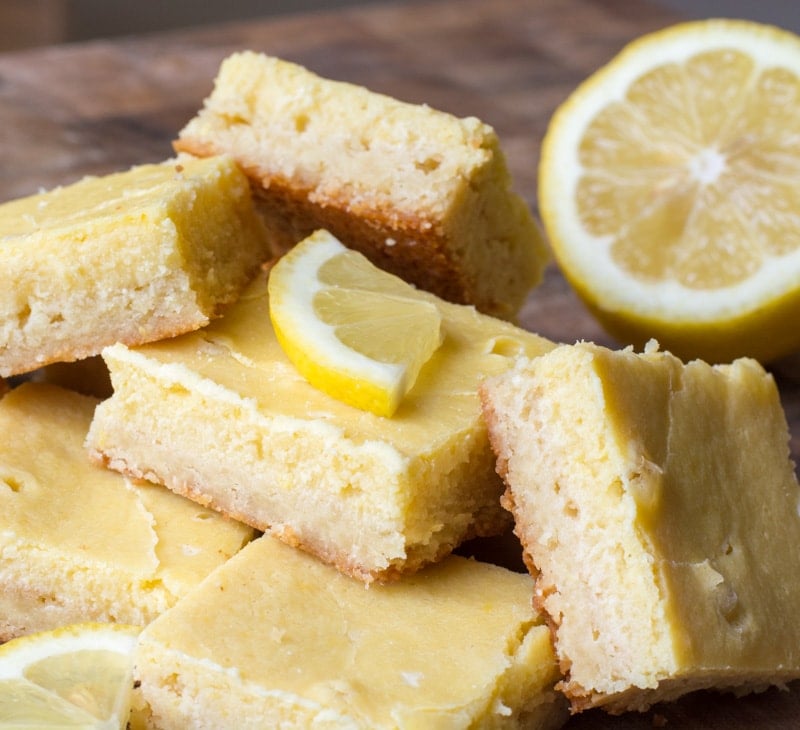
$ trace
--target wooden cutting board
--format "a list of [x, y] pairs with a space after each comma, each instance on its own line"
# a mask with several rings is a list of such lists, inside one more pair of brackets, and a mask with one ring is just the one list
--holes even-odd
[[[248, 48], [295, 60], [328, 77], [355, 82], [411, 102], [426, 103], [460, 116], [475, 115], [492, 124], [500, 135], [518, 186], [535, 210], [538, 149], [553, 109], [584, 78], [635, 37], [680, 19], [643, 1], [617, 0], [435, 0], [428, 2], [400, 2], [115, 40], [0, 54], [0, 201], [75, 180], [82, 175], [105, 173], [139, 163], [164, 159], [171, 154], [170, 142], [207, 96], [221, 59], [233, 51]], [[790, 692], [774, 690], [739, 700], [702, 692], [643, 714], [611, 718], [600, 712], [587, 712], [568, 721], [568, 730], [595, 728], [800, 728], [800, 683]], [[584, 338], [614, 346], [574, 296], [554, 265], [549, 268], [544, 283], [533, 292], [521, 315], [524, 326], [564, 343]], [[800, 458], [800, 357], [788, 359], [773, 367], [790, 423], [794, 457]]]

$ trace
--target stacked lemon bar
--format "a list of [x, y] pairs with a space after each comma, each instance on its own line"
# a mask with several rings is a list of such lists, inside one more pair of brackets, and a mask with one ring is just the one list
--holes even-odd
[[[800, 596], [800, 571], [792, 558], [800, 544], [797, 480], [789, 456], [787, 427], [773, 379], [753, 360], [718, 367], [680, 361], [652, 346], [644, 353], [614, 352], [585, 343], [557, 346], [476, 311], [511, 317], [545, 264], [545, 250], [523, 204], [511, 193], [504, 160], [491, 130], [475, 120], [459, 121], [321, 78], [291, 64], [245, 52], [225, 61], [205, 107], [181, 132], [175, 147], [199, 155], [230, 153], [247, 171], [268, 229], [281, 250], [312, 233], [247, 290], [223, 320], [168, 342], [106, 349], [115, 394], [98, 408], [87, 442], [93, 457], [130, 475], [143, 475], [266, 532], [142, 632], [137, 658], [141, 698], [155, 727], [275, 724], [298, 727], [547, 727], [563, 722], [563, 697], [573, 709], [641, 710], [700, 687], [748, 691], [800, 677], [800, 637], [793, 613]], [[500, 531], [510, 515], [532, 578], [449, 554], [467, 537]], [[357, 347], [369, 360], [338, 369], [326, 356], [333, 338]], [[377, 317], [386, 310], [409, 313], [418, 337], [401, 338]], [[336, 237], [421, 288], [425, 294], [337, 247]]]
[[[682, 362], [652, 345], [642, 353], [552, 343], [509, 322], [545, 265], [546, 251], [528, 210], [514, 193], [496, 137], [487, 125], [408, 105], [257, 54], [243, 53], [226, 60], [206, 105], [178, 136], [179, 158], [11, 204], [1, 255], [21, 285], [4, 293], [0, 373], [9, 375], [101, 354], [114, 392], [101, 401], [56, 386], [50, 371], [2, 396], [0, 414], [13, 437], [0, 451], [4, 635], [89, 617], [142, 624], [135, 657], [134, 721], [145, 727], [554, 728], [583, 709], [640, 710], [698, 688], [752, 690], [800, 677], [800, 634], [792, 615], [800, 597], [800, 571], [792, 557], [800, 544], [797, 481], [788, 451], [788, 430], [773, 379], [753, 360], [718, 366]], [[527, 573], [456, 554], [468, 539], [506, 534], [513, 525]], [[24, 247], [62, 254], [38, 266]], [[75, 214], [77, 196], [89, 196], [91, 213]], [[99, 361], [79, 372], [84, 383]]]
[[[353, 169], [353, 183], [316, 181], [316, 193], [293, 190], [300, 215], [288, 224], [234, 150], [188, 155], [9, 204], [9, 218], [25, 222], [5, 235], [10, 272], [35, 248], [62, 252], [49, 270], [31, 265], [27, 284], [9, 298], [0, 360], [7, 375], [36, 372], [32, 382], [15, 387], [0, 401], [11, 423], [23, 418], [27, 429], [0, 458], [10, 507], [3, 518], [8, 636], [81, 619], [134, 622], [144, 627], [137, 654], [137, 722], [159, 728], [255, 726], [399, 727], [406, 726], [556, 727], [565, 719], [566, 703], [553, 689], [559, 673], [548, 628], [532, 604], [531, 576], [450, 554], [469, 537], [504, 533], [510, 524], [476, 392], [483, 375], [505, 371], [520, 352], [536, 357], [552, 343], [477, 311], [473, 304], [511, 318], [540, 274], [546, 251], [528, 209], [514, 193], [495, 136], [487, 126], [316, 79], [313, 93], [333, 100], [318, 116], [349, 107], [352, 94], [377, 110], [391, 110], [386, 129], [401, 156], [413, 135], [419, 145], [401, 191], [437, 179], [430, 213], [413, 228], [409, 208], [385, 190], [380, 208], [386, 220], [368, 245], [353, 234], [346, 249], [323, 231], [297, 249], [324, 243], [371, 284], [366, 293], [402, 309], [422, 307], [434, 323], [428, 350], [402, 379], [391, 415], [378, 415], [308, 382], [274, 333], [268, 271], [257, 267], [303, 236], [283, 238], [279, 232], [316, 226], [321, 190], [334, 184], [353, 193], [336, 215], [374, 227], [378, 218], [358, 215], [357, 174], [374, 164], [362, 159]], [[353, 250], [379, 242], [402, 271], [425, 268], [417, 253], [431, 255], [445, 273], [417, 282], [467, 304], [453, 304], [378, 269]], [[108, 367], [114, 393], [102, 402], [52, 383], [79, 380], [85, 392], [104, 392], [106, 382], [91, 382], [99, 351]], [[290, 93], [265, 81], [262, 92]], [[65, 374], [42, 365], [71, 363]], [[48, 434], [64, 434], [47, 451]], [[363, 296], [363, 285], [343, 286]]]
[[[457, 728], [478, 725], [549, 727], [563, 720], [564, 704], [552, 690], [558, 674], [548, 629], [532, 605], [531, 577], [448, 554], [470, 536], [502, 533], [508, 522], [477, 395], [481, 374], [506, 370], [517, 353], [540, 354], [553, 345], [509, 324], [420, 291], [372, 265], [322, 232], [301, 243], [266, 276], [258, 277], [224, 318], [197, 333], [134, 348], [116, 345], [105, 351], [115, 393], [98, 408], [87, 441], [93, 456], [130, 475], [149, 475], [174, 490], [267, 533], [142, 634], [137, 662], [142, 694], [157, 727], [191, 726], [212, 715], [214, 726], [226, 726], [244, 704], [253, 709], [253, 724], [293, 722], [300, 728], [327, 717], [332, 727], [397, 727], [416, 719], [450, 718]], [[366, 272], [369, 282], [347, 287], [351, 301], [366, 292], [371, 303], [377, 291], [397, 305], [424, 303], [435, 308], [441, 319], [441, 340], [391, 417], [381, 416], [346, 403], [309, 383], [283, 351], [272, 324], [270, 295], [293, 258], [312, 258], [320, 248], [330, 251], [326, 264], [357, 259], [342, 270]], [[452, 624], [447, 636], [432, 640], [438, 626]]]
[[396, 300], [430, 303], [441, 316], [442, 342], [424, 366], [394, 415], [388, 418], [349, 405], [310, 384], [287, 357], [277, 339], [270, 317], [270, 298], [266, 276], [258, 276], [226, 316], [198, 332], [132, 349], [118, 343], [105, 351], [115, 393], [98, 407], [87, 442], [92, 455], [134, 477], [151, 477], [178, 492], [309, 551], [347, 573], [366, 581], [386, 581], [439, 559], [469, 537], [501, 533], [509, 520], [499, 501], [502, 490], [478, 404], [477, 390], [481, 377], [508, 368], [517, 352], [534, 356], [549, 349], [551, 343], [507, 323], [477, 313], [473, 308], [447, 303], [377, 269], [324, 234], [304, 241], [296, 251], [301, 255], [333, 241], [332, 256], [357, 256], [370, 268], [375, 288]]
[[213, 89], [199, 113], [181, 130], [174, 147], [201, 156], [224, 153], [236, 158], [253, 182], [256, 197], [277, 247], [288, 248], [318, 229], [325, 229], [366, 255], [375, 264], [450, 301], [473, 304], [481, 311], [506, 318], [514, 317], [532, 286], [540, 281], [549, 251], [525, 201], [513, 191], [506, 160], [494, 129], [474, 117], [460, 119], [424, 105], [408, 104], [352, 84], [325, 79], [296, 64], [252, 52], [240, 52], [223, 60]]
[[247, 180], [230, 157], [220, 156], [204, 160], [180, 158], [102, 177], [86, 178], [72, 185], [3, 204], [0, 208], [0, 241], [4, 281], [14, 282], [0, 291], [0, 377], [24, 373], [52, 362], [72, 361], [99, 354], [103, 347], [118, 341], [137, 344], [200, 328], [232, 302], [270, 251], [261, 218], [255, 213]]

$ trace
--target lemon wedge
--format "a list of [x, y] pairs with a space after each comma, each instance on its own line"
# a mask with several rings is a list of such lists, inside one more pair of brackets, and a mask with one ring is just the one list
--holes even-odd
[[800, 140], [800, 38], [789, 32], [748, 21], [706, 20], [680, 24], [637, 39], [576, 89], [554, 114], [543, 142], [539, 173], [539, 207], [553, 252], [566, 278], [608, 331], [623, 343], [641, 347], [652, 337], [678, 356], [720, 362], [747, 355], [767, 362], [800, 348]]
[[395, 413], [405, 395], [413, 386], [421, 369], [441, 343], [441, 314], [431, 296], [418, 291], [398, 278], [375, 267], [361, 254], [347, 248], [327, 231], [317, 231], [285, 254], [271, 270], [269, 279], [270, 315], [277, 338], [290, 361], [309, 383], [338, 400], [381, 416], [390, 417]]
[[74, 625], [20, 637], [0, 646], [0, 728], [72, 728], [114, 730], [125, 729], [129, 718], [132, 686], [132, 655], [140, 629], [124, 625], [91, 623]]

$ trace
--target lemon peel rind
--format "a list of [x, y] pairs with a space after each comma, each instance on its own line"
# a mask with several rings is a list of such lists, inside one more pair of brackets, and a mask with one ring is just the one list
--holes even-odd
[[703, 321], [677, 320], [626, 311], [623, 315], [599, 305], [577, 282], [572, 282], [573, 287], [587, 307], [608, 332], [623, 345], [631, 345], [641, 350], [650, 339], [657, 338], [660, 347], [685, 361], [700, 359], [710, 363], [726, 363], [740, 357], [751, 357], [763, 363], [772, 362], [800, 348], [800, 331], [797, 326], [800, 309], [800, 289], [786, 293], [767, 309], [759, 308], [717, 321], [711, 325]]
[[[673, 282], [635, 282], [614, 265], [610, 257], [596, 254], [596, 247], [609, 247], [611, 237], [594, 237], [579, 225], [580, 216], [571, 193], [579, 179], [587, 170], [578, 159], [579, 142], [596, 114], [613, 101], [622, 99], [629, 85], [642, 74], [642, 65], [635, 59], [647, 56], [646, 67], [685, 60], [697, 53], [729, 47], [752, 52], [755, 58], [769, 56], [769, 64], [758, 64], [757, 70], [778, 66], [789, 68], [800, 77], [800, 38], [779, 28], [738, 20], [715, 19], [683, 23], [644, 36], [627, 45], [616, 57], [581, 84], [555, 112], [543, 141], [539, 175], [540, 183], [539, 208], [555, 256], [571, 283], [579, 289], [583, 299], [596, 308], [601, 301], [603, 311], [638, 309], [639, 318], [660, 322], [664, 312], [669, 311], [669, 321], [679, 321], [681, 327], [703, 320], [716, 322], [721, 319], [733, 321], [757, 315], [766, 302], [784, 300], [800, 285], [800, 249], [787, 256], [770, 258], [747, 282], [713, 291], [692, 289]], [[571, 241], [567, 248], [562, 241]]]

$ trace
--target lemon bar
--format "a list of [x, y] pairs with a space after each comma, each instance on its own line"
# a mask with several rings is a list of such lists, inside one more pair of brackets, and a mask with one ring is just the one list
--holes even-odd
[[[481, 415], [477, 391], [482, 376], [507, 369], [519, 353], [535, 356], [553, 346], [549, 341], [466, 306], [447, 303], [428, 293], [414, 292], [441, 308], [443, 340], [392, 417], [387, 419], [345, 404], [309, 385], [291, 364], [280, 347], [271, 324], [266, 276], [259, 276], [226, 315], [200, 331], [170, 340], [132, 348], [117, 344], [102, 353], [110, 371], [114, 394], [98, 407], [86, 442], [92, 456], [119, 471], [165, 484], [174, 491], [310, 551], [349, 574], [366, 581], [390, 579], [444, 556], [467, 537], [500, 533], [510, 518], [499, 503], [502, 489]], [[394, 292], [412, 288], [393, 275], [376, 270]]]
[[455, 556], [397, 583], [365, 587], [297, 550], [265, 536], [250, 544], [179, 604], [151, 624], [141, 633], [135, 656], [135, 676], [153, 728], [212, 728], [315, 727], [377, 730], [381, 728], [555, 728], [566, 720], [566, 703], [552, 688], [558, 676], [549, 631], [531, 605], [533, 583], [529, 576]]
[[481, 389], [491, 439], [508, 486], [506, 498], [531, 567], [538, 573], [536, 596], [555, 630], [557, 653], [567, 676], [563, 686], [575, 710], [601, 705], [613, 711], [638, 709], [702, 687], [744, 692], [800, 677], [800, 569], [795, 558], [800, 550], [799, 490], [789, 453], [787, 424], [773, 379], [752, 359], [714, 367], [698, 360], [687, 364], [651, 345], [641, 354], [581, 344], [560, 348], [488, 380]]
[[0, 290], [0, 377], [27, 372], [51, 362], [70, 361], [98, 354], [103, 347], [116, 341], [137, 344], [200, 328], [236, 297], [270, 253], [267, 234], [254, 208], [248, 181], [231, 157], [197, 160], [186, 158], [142, 166], [106, 176], [85, 178], [74, 184], [0, 205], [0, 271], [5, 284]]
[[474, 304], [481, 311], [511, 319], [539, 279], [550, 255], [526, 202], [512, 190], [512, 181], [495, 130], [474, 117], [462, 119], [424, 105], [409, 104], [349, 83], [325, 79], [298, 65], [251, 51], [231, 55], [222, 62], [213, 91], [200, 111], [179, 134], [174, 147], [198, 155], [226, 153], [233, 155], [250, 175], [269, 228], [279, 246], [287, 248], [318, 229], [328, 229], [345, 244], [364, 253], [373, 263], [450, 301]]
[[97, 400], [46, 383], [23, 383], [0, 399], [0, 553], [0, 640], [75, 622], [91, 620], [144, 625], [163, 612], [253, 537], [253, 530], [184, 499], [157, 485], [133, 482], [115, 472], [90, 464], [83, 443]]

